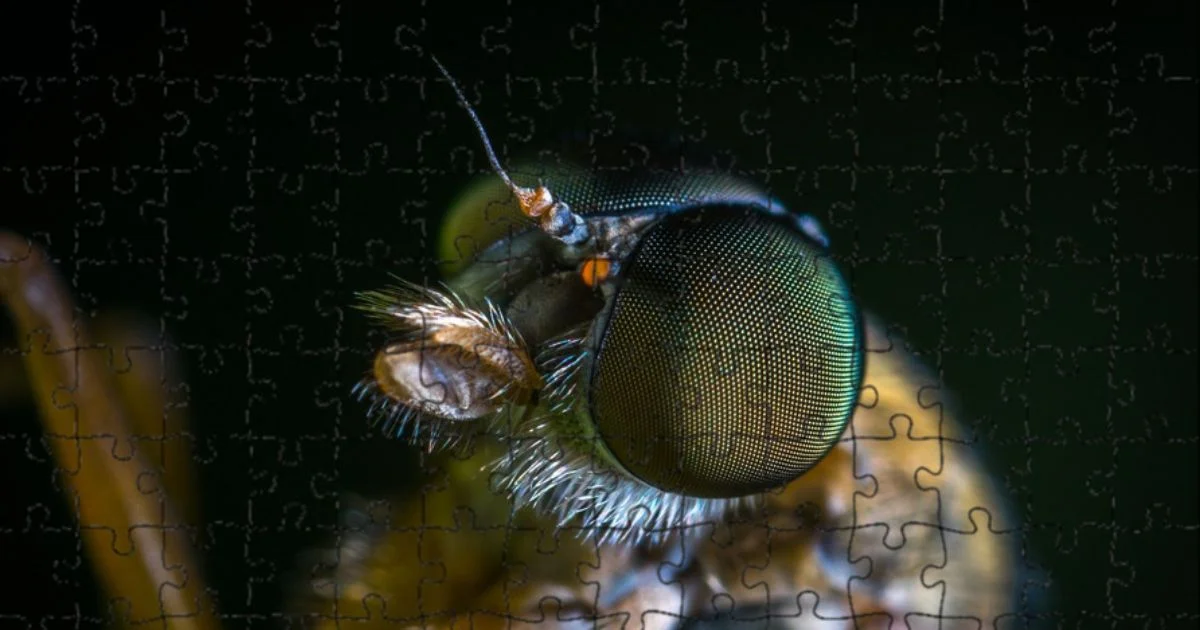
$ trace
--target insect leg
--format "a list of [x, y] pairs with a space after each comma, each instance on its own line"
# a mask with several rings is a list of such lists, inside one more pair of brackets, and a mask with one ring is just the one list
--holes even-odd
[[[144, 494], [145, 474], [157, 468], [141, 450], [125, 447], [137, 433], [133, 425], [135, 413], [121, 404], [122, 391], [107, 372], [107, 359], [88, 347], [89, 341], [74, 316], [73, 300], [45, 252], [23, 237], [0, 232], [0, 299], [10, 311], [18, 337], [31, 341], [23, 360], [45, 430], [45, 438], [56, 459], [64, 489], [79, 522], [81, 539], [97, 576], [111, 597], [127, 600], [132, 623], [161, 620], [171, 627], [218, 628], [218, 624], [199, 572], [200, 565], [180, 512], [166, 492]], [[129, 457], [117, 457], [113, 451], [130, 451]]]

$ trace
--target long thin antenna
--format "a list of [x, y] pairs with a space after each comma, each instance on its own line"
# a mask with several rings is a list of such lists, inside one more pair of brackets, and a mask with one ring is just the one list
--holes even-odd
[[571, 211], [565, 202], [555, 199], [548, 189], [540, 183], [536, 188], [521, 187], [515, 184], [501, 165], [496, 155], [484, 126], [457, 83], [449, 72], [434, 55], [430, 54], [431, 59], [441, 72], [455, 93], [461, 106], [465, 109], [476, 127], [492, 169], [502, 180], [513, 194], [522, 213], [526, 216], [537, 221], [540, 228], [552, 237], [572, 246], [580, 246], [594, 240], [589, 226], [583, 218]]
[[518, 188], [501, 165], [496, 155], [484, 126], [476, 113], [467, 100], [461, 89], [453, 77], [449, 72], [434, 55], [430, 54], [430, 58], [444, 76], [455, 93], [461, 106], [466, 110], [474, 124], [480, 137], [490, 164], [492, 168], [508, 187], [516, 192]]

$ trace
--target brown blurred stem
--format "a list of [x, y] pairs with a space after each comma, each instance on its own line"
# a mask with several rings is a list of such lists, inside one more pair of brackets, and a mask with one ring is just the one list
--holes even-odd
[[[125, 600], [128, 611], [125, 623], [173, 628], [218, 628], [218, 622], [200, 575], [199, 559], [177, 505], [173, 503], [167, 489], [187, 491], [187, 475], [175, 475], [179, 482], [163, 478], [164, 472], [186, 464], [177, 458], [165, 468], [168, 446], [138, 449], [135, 436], [155, 419], [162, 428], [162, 395], [152, 387], [128, 388], [111, 374], [110, 354], [90, 345], [82, 326], [74, 317], [73, 299], [45, 252], [26, 238], [0, 231], [0, 298], [11, 313], [18, 340], [29, 340], [24, 350], [24, 367], [43, 425], [46, 441], [53, 453], [68, 503], [73, 507], [86, 553], [101, 584], [111, 598]], [[122, 404], [123, 397], [137, 404]]]

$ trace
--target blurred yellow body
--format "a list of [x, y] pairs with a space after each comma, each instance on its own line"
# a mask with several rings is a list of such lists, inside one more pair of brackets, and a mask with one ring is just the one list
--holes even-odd
[[[508, 501], [488, 489], [487, 475], [479, 471], [495, 452], [479, 452], [468, 460], [442, 459], [444, 475], [431, 479], [430, 491], [366, 507], [376, 523], [375, 530], [345, 539], [335, 575], [317, 580], [302, 609], [325, 617], [316, 625], [332, 627], [351, 618], [370, 627], [414, 626], [454, 628], [592, 627], [593, 619], [626, 628], [675, 628], [681, 616], [692, 617], [771, 602], [774, 627], [809, 628], [889, 627], [887, 614], [907, 616], [908, 628], [937, 627], [942, 616], [941, 628], [991, 628], [995, 618], [1013, 610], [1014, 534], [995, 533], [1006, 528], [1003, 505], [985, 472], [979, 467], [950, 408], [939, 402], [936, 382], [875, 322], [870, 322], [865, 394], [843, 441], [814, 470], [768, 498], [760, 511], [711, 524], [684, 545], [697, 562], [677, 576], [670, 569], [679, 563], [679, 541], [652, 552], [625, 545], [599, 547], [524, 510], [514, 513]], [[822, 536], [821, 529], [845, 528]]]

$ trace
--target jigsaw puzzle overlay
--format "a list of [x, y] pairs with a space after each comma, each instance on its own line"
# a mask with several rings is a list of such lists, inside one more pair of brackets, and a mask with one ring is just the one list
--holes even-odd
[[[717, 628], [1190, 628], [1200, 623], [1196, 603], [1196, 71], [1190, 6], [1104, 4], [1079, 14], [1028, 5], [988, 8], [960, 3], [810, 6], [513, 2], [482, 8], [404, 3], [389, 7], [327, 2], [118, 8], [65, 1], [0, 20], [0, 94], [5, 128], [0, 176], [0, 562], [10, 577], [0, 596], [0, 628], [94, 627], [145, 623], [219, 628], [271, 626]], [[468, 193], [489, 172], [473, 126], [425, 54], [435, 52], [463, 86], [505, 163], [536, 177], [536, 164], [576, 163], [604, 172], [706, 166], [733, 172], [818, 221], [866, 314], [867, 364], [860, 404], [843, 439], [815, 469], [747, 509], [676, 526], [654, 543], [599, 544], [533, 508], [517, 509], [500, 491], [504, 470], [480, 470], [505, 454], [506, 442], [482, 436], [451, 452], [430, 452], [384, 434], [352, 392], [388, 339], [355, 305], [355, 294], [392, 285], [392, 274], [432, 287], [514, 226], [502, 193]], [[548, 461], [562, 457], [569, 441], [546, 438], [523, 452]], [[479, 207], [478, 224], [445, 223], [449, 209]]]

